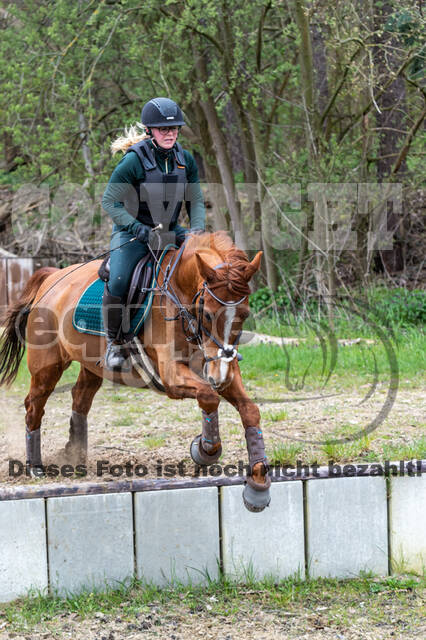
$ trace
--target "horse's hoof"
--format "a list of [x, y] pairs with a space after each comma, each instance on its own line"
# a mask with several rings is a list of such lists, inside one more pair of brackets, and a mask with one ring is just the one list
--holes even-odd
[[29, 467], [29, 474], [32, 479], [41, 480], [39, 479], [44, 479], [46, 478], [46, 474], [42, 466], [33, 466]]
[[246, 508], [251, 512], [259, 512], [264, 511], [265, 507], [269, 506], [271, 498], [270, 495], [269, 486], [265, 489], [261, 490], [257, 490], [253, 488], [250, 484], [246, 484], [243, 491], [243, 501]]
[[190, 448], [190, 454], [192, 458], [195, 463], [201, 466], [214, 464], [220, 457], [222, 453], [222, 447], [221, 444], [217, 452], [212, 455], [208, 455], [203, 449], [201, 443], [201, 433], [192, 442]]

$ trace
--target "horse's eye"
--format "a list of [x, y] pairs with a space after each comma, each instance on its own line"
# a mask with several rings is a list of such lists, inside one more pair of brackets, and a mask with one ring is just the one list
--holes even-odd
[[204, 316], [207, 322], [212, 323], [213, 321], [212, 315], [208, 312], [205, 311], [204, 314]]

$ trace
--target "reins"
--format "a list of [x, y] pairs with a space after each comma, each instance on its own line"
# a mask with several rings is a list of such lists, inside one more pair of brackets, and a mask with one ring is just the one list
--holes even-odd
[[[181, 318], [183, 331], [188, 342], [195, 342], [202, 352], [206, 363], [220, 359], [229, 362], [236, 358], [241, 361], [243, 356], [238, 353], [237, 348], [242, 332], [238, 333], [232, 345], [226, 345], [217, 340], [203, 324], [205, 296], [206, 292], [224, 307], [235, 307], [242, 303], [248, 295], [244, 295], [239, 301], [224, 301], [214, 293], [213, 289], [223, 285], [223, 281], [210, 285], [205, 280], [200, 288], [195, 294], [191, 303], [191, 308], [198, 302], [198, 314], [191, 313], [179, 299], [171, 284], [171, 278], [177, 266], [181, 259], [187, 242], [187, 237], [179, 249], [174, 261], [170, 261], [164, 272], [161, 265], [154, 252], [148, 244], [149, 249], [156, 265], [163, 274], [163, 283], [151, 289], [144, 289], [144, 291], [152, 291], [160, 294], [160, 303], [164, 296], [168, 297], [178, 309], [178, 314], [169, 318], [163, 314], [164, 321], [175, 321]], [[210, 357], [205, 354], [202, 337], [203, 333], [217, 345], [218, 351], [216, 356]], [[217, 269], [228, 263], [221, 263], [213, 268]]]

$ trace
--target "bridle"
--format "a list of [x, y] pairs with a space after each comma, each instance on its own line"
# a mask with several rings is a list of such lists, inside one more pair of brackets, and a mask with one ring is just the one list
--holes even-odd
[[[208, 330], [203, 324], [205, 294], [207, 293], [223, 306], [228, 307], [236, 307], [246, 299], [246, 295], [237, 301], [224, 301], [215, 294], [212, 289], [219, 286], [223, 286], [223, 282], [219, 282], [209, 286], [206, 280], [204, 281], [201, 288], [197, 291], [192, 300], [191, 306], [195, 306], [198, 298], [198, 314], [192, 317], [197, 321], [197, 328], [196, 337], [202, 339], [203, 332], [207, 336], [217, 345], [218, 349], [217, 355], [213, 357], [206, 356], [203, 351], [205, 363], [221, 359], [225, 362], [230, 362], [236, 357], [238, 361], [242, 361], [242, 355], [238, 353], [236, 348], [238, 344], [242, 333], [241, 329], [237, 335], [232, 345], [220, 343]], [[226, 265], [226, 263], [222, 263], [213, 267], [216, 269]]]
[[[247, 294], [237, 301], [224, 301], [214, 293], [213, 289], [224, 285], [222, 280], [210, 286], [206, 280], [192, 298], [191, 307], [196, 309], [195, 315], [182, 303], [172, 286], [170, 280], [183, 254], [187, 239], [185, 239], [178, 252], [174, 261], [170, 262], [164, 272], [157, 257], [148, 244], [149, 249], [158, 268], [162, 271], [164, 276], [162, 284], [147, 290], [160, 293], [160, 306], [164, 296], [171, 300], [178, 310], [176, 315], [171, 317], [163, 315], [164, 321], [175, 321], [181, 319], [183, 331], [187, 342], [195, 343], [202, 352], [206, 364], [213, 361], [220, 360], [228, 363], [235, 359], [242, 361], [242, 355], [238, 353], [237, 348], [242, 332], [238, 333], [232, 345], [220, 343], [203, 324], [205, 299], [207, 293], [224, 307], [236, 307], [247, 298]], [[217, 355], [212, 357], [208, 356], [205, 352], [203, 341], [203, 334], [215, 343], [218, 348]], [[220, 263], [213, 268], [217, 269], [230, 263]]]

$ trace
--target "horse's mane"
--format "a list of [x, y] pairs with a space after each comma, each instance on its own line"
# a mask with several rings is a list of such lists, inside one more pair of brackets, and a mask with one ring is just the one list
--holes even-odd
[[189, 239], [185, 252], [188, 257], [201, 250], [211, 250], [217, 253], [225, 264], [223, 268], [217, 269], [216, 274], [217, 280], [228, 281], [228, 290], [240, 296], [247, 295], [251, 292], [247, 281], [243, 276], [245, 270], [249, 263], [249, 260], [246, 253], [235, 245], [232, 240], [225, 231], [218, 231], [213, 233], [205, 233], [196, 235]]

